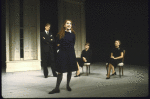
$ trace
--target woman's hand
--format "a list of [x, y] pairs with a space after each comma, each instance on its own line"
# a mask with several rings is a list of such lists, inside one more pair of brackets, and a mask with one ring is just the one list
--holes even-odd
[[83, 56], [83, 61], [86, 62], [87, 62], [86, 58], [84, 57]]
[[45, 39], [45, 37], [42, 38]]
[[110, 57], [114, 59], [114, 56], [112, 56]]
[[57, 46], [60, 46], [60, 44], [57, 44]]

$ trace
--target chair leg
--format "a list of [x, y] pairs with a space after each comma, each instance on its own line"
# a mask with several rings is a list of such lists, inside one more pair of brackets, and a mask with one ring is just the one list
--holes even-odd
[[87, 76], [88, 74], [88, 65], [87, 67]]
[[121, 67], [119, 65], [119, 75], [121, 78]]
[[82, 68], [82, 74], [83, 72], [83, 66]]
[[122, 67], [122, 77], [123, 75], [123, 65]]
[[90, 73], [90, 64], [89, 66], [89, 75]]
[[86, 67], [86, 76], [87, 74], [87, 65]]
[[108, 65], [106, 65], [106, 70], [107, 72], [106, 76], [108, 73]]

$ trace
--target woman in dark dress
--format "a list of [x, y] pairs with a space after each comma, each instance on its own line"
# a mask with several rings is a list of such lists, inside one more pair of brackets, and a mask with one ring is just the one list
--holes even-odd
[[92, 51], [88, 48], [90, 48], [90, 43], [86, 43], [85, 45], [85, 49], [83, 50], [81, 54], [81, 58], [77, 60], [78, 62], [77, 61], [78, 70], [76, 76], [73, 77], [79, 77], [80, 75], [80, 73], [79, 64], [82, 68], [84, 64], [87, 66], [89, 66], [92, 61]]
[[108, 67], [109, 66], [107, 77], [106, 79], [110, 79], [110, 72], [112, 68], [113, 74], [111, 75], [116, 75], [116, 73], [114, 69], [115, 68], [117, 68], [115, 67], [119, 64], [118, 63], [122, 62], [123, 54], [123, 49], [118, 46], [121, 44], [120, 40], [116, 40], [115, 43], [115, 47], [116, 48], [112, 49], [111, 54], [111, 56], [108, 62], [109, 63]]
[[77, 71], [77, 65], [75, 51], [74, 47], [75, 43], [75, 32], [72, 27], [72, 21], [70, 20], [66, 20], [64, 23], [63, 27], [62, 27], [60, 32], [57, 34], [57, 38], [56, 42], [59, 50], [57, 54], [56, 63], [56, 70], [58, 73], [57, 79], [57, 83], [55, 89], [54, 89], [50, 92], [49, 93], [49, 94], [58, 93], [60, 92], [59, 87], [62, 80], [63, 74], [63, 73], [67, 72], [67, 85], [66, 87], [68, 91], [71, 91], [71, 89], [69, 85], [70, 79], [71, 81], [72, 71]]

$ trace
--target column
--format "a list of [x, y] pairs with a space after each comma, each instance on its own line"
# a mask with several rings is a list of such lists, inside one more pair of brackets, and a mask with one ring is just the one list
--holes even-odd
[[9, 0], [6, 0], [6, 63], [9, 62], [9, 57], [10, 59], [9, 55], [10, 57], [9, 52]]

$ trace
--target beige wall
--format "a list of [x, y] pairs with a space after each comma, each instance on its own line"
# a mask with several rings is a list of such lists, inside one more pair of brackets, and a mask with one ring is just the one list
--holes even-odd
[[[22, 71], [31, 70], [39, 70], [41, 69], [41, 65], [40, 60], [41, 62], [40, 47], [40, 1], [38, 0], [23, 0], [23, 27], [21, 27], [23, 30], [24, 35], [23, 37], [24, 41], [23, 45], [24, 51], [24, 57], [22, 60], [20, 57], [20, 0], [6, 0], [6, 72]], [[35, 65], [32, 64], [37, 64]]]
[[9, 3], [9, 54], [10, 58], [9, 56], [10, 61], [19, 60], [20, 60], [20, 8], [19, 3], [20, 5], [20, 0], [10, 0]]

